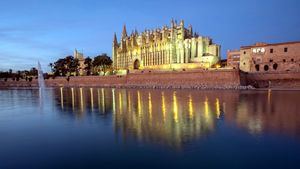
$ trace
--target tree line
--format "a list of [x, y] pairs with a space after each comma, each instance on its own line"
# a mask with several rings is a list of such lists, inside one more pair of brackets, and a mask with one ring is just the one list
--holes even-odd
[[[80, 62], [77, 58], [73, 58], [75, 57], [70, 55], [63, 58], [59, 58], [58, 60], [53, 63], [50, 63], [49, 66], [51, 69], [52, 75], [48, 74], [49, 73], [44, 73], [44, 78], [47, 79], [51, 77], [60, 76], [78, 76], [81, 68], [80, 66]], [[85, 58], [83, 62], [84, 62], [84, 67], [82, 68], [84, 72], [84, 75], [105, 75], [110, 72], [112, 74], [113, 69], [112, 66], [112, 61], [110, 57], [108, 55], [104, 53], [93, 58], [89, 57]], [[27, 70], [23, 70], [13, 71], [11, 68], [7, 71], [0, 71], [0, 79], [7, 81], [8, 79], [12, 79], [14, 81], [19, 81], [20, 79], [24, 79], [27, 81], [32, 81], [32, 80], [37, 78], [38, 74], [38, 72], [37, 68], [33, 67], [31, 69]]]
[[[80, 61], [76, 58], [75, 57], [70, 55], [59, 59], [53, 63], [50, 63], [49, 66], [54, 76], [78, 76], [80, 72]], [[84, 61], [84, 65], [83, 70], [85, 73], [85, 75], [100, 75], [101, 73], [104, 75], [108, 73], [106, 72], [112, 71], [112, 61], [110, 57], [106, 54], [104, 53], [93, 58], [89, 57], [85, 58]]]
[[21, 79], [25, 79], [27, 81], [32, 81], [32, 79], [37, 77], [38, 73], [38, 70], [34, 67], [33, 67], [29, 70], [19, 70], [15, 72], [14, 73], [12, 69], [10, 69], [7, 71], [0, 71], [0, 79], [4, 79], [4, 81], [7, 81], [7, 79], [12, 79], [14, 81], [19, 81]]

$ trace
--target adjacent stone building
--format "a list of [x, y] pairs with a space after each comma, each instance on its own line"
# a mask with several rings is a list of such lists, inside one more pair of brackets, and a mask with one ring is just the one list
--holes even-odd
[[192, 26], [185, 28], [183, 20], [178, 25], [177, 22], [172, 20], [170, 27], [164, 26], [161, 29], [149, 30], [139, 33], [135, 29], [129, 37], [127, 34], [126, 26], [124, 26], [120, 42], [118, 42], [116, 34], [114, 35], [112, 56], [113, 60], [113, 65], [115, 69], [121, 70], [144, 69], [174, 69], [197, 68], [208, 68], [217, 63], [220, 59], [220, 46], [213, 43], [211, 38], [200, 36], [196, 33], [193, 32]]
[[[249, 46], [243, 46], [237, 51], [228, 51], [227, 53], [228, 61], [228, 65], [231, 65], [231, 67], [236, 67], [237, 64], [239, 64], [239, 69], [245, 72], [274, 72], [291, 71], [296, 72], [300, 71], [300, 41], [296, 42], [290, 42], [270, 44], [264, 43], [257, 43], [253, 45]], [[239, 57], [239, 62], [238, 60]]]
[[240, 61], [240, 50], [228, 50], [227, 53], [227, 67], [229, 67], [235, 69], [239, 69]]

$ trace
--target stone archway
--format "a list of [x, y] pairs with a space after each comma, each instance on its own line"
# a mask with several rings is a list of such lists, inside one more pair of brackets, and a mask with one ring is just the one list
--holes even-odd
[[137, 58], [134, 62], [134, 66], [133, 64], [134, 69], [139, 69], [140, 67], [140, 62]]

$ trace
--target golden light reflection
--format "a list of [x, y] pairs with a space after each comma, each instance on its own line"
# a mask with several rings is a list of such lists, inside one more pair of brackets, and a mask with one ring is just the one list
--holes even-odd
[[216, 98], [216, 115], [219, 120], [221, 114], [220, 109], [220, 103], [219, 98]]
[[105, 105], [106, 107], [105, 102], [105, 92], [103, 88], [101, 90], [101, 94], [102, 98], [101, 96], [102, 100], [102, 110], [104, 114], [105, 112]]
[[152, 121], [152, 99], [150, 91], [148, 94], [148, 99], [149, 105], [148, 109], [149, 107], [149, 113], [150, 121]]
[[142, 114], [141, 108], [142, 110], [141, 103], [141, 96], [140, 91], [137, 91], [138, 101], [138, 110], [139, 118], [141, 118]]
[[194, 115], [193, 112], [194, 114], [193, 107], [193, 102], [191, 94], [189, 96], [189, 115], [192, 120]]
[[[209, 115], [209, 111], [216, 106], [216, 102], [209, 103], [207, 98], [200, 97], [190, 92], [185, 93], [181, 91], [168, 91], [136, 90], [110, 89], [94, 88], [79, 88], [77, 91], [75, 87], [68, 92], [70, 97], [66, 97], [66, 91], [64, 100], [68, 99], [65, 104], [65, 110], [67, 102], [74, 107], [73, 105], [78, 104], [79, 111], [75, 112], [78, 117], [83, 118], [89, 115], [89, 112], [84, 115], [80, 113], [89, 107], [94, 109], [97, 107], [100, 113], [105, 106], [105, 110], [110, 109], [113, 114], [112, 118], [115, 132], [121, 132], [124, 136], [125, 140], [130, 132], [137, 139], [142, 141], [146, 140], [151, 141], [158, 141], [172, 146], [178, 148], [187, 140], [196, 138], [206, 134], [205, 133], [213, 131], [215, 119], [210, 115], [205, 118], [201, 118], [205, 113]], [[195, 104], [200, 102], [204, 103], [206, 104]], [[216, 98], [212, 98], [212, 100], [216, 100]], [[98, 103], [95, 103], [96, 99]]]
[[94, 110], [94, 101], [93, 92], [93, 88], [90, 88], [90, 95], [91, 99], [90, 97], [91, 101], [91, 108], [93, 112]]
[[63, 91], [63, 87], [60, 88], [61, 102], [61, 107], [63, 110], [64, 106], [64, 100]]
[[83, 100], [83, 88], [80, 88], [80, 106], [82, 113], [84, 110], [84, 108], [83, 103], [84, 105]]
[[115, 101], [116, 103], [115, 96], [115, 89], [112, 89], [112, 98], [113, 110], [113, 114], [115, 114], [116, 109], [116, 105]]
[[164, 92], [162, 92], [162, 107], [163, 119], [164, 123], [166, 120], [166, 109], [165, 96]]
[[178, 123], [178, 109], [177, 98], [175, 90], [173, 93], [173, 108], [174, 116], [173, 117], [175, 122]]
[[[176, 92], [171, 90], [140, 90], [98, 89], [73, 88], [66, 90], [62, 88], [55, 89], [55, 100], [57, 100], [57, 105], [67, 114], [82, 118], [93, 114], [87, 112], [84, 116], [80, 113], [89, 109], [86, 108], [96, 106], [92, 103], [98, 99], [99, 113], [105, 104], [107, 112], [113, 112], [112, 118], [115, 132], [120, 132], [124, 139], [132, 137], [141, 141], [156, 142], [177, 148], [182, 146], [188, 141], [207, 135], [217, 129], [216, 126], [217, 120], [224, 112], [224, 118], [220, 119], [225, 123], [232, 123], [252, 134], [257, 135], [267, 131], [277, 132], [286, 134], [297, 135], [299, 132], [299, 120], [294, 116], [299, 109], [298, 105], [291, 105], [291, 100], [296, 100], [299, 96], [284, 95], [286, 99], [278, 99], [278, 92], [274, 91], [268, 91], [268, 95], [264, 92], [248, 95], [242, 99], [239, 98], [241, 93], [235, 92], [229, 94], [204, 92], [194, 92], [182, 90]], [[97, 96], [93, 96], [94, 90], [97, 90]], [[246, 95], [243, 92], [242, 96]]]
[[74, 88], [71, 88], [71, 92], [72, 102], [72, 109], [74, 112], [75, 106], [75, 99], [74, 92]]
[[204, 111], [205, 119], [209, 119], [209, 108], [208, 99], [206, 96], [204, 104], [204, 108], [205, 112]]

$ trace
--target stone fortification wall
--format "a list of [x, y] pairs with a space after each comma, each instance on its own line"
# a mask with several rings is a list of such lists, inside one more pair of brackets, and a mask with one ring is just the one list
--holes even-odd
[[[54, 79], [45, 80], [48, 87], [106, 87], [129, 88], [185, 88], [208, 89], [247, 89], [250, 87], [240, 87], [250, 85], [256, 88], [277, 88], [296, 89], [300, 89], [300, 72], [291, 72], [257, 73], [245, 73], [232, 69], [221, 69], [217, 70], [207, 70], [173, 71], [165, 72], [150, 70], [136, 71], [123, 76], [86, 76], [70, 77], [69, 82], [66, 77], [57, 77]], [[0, 88], [19, 88], [38, 87], [38, 83], [35, 78], [31, 83], [24, 80], [16, 81], [0, 79]]]
[[[196, 70], [192, 71], [170, 72], [165, 72], [143, 71], [139, 72], [131, 73], [125, 76], [94, 76], [70, 77], [69, 82], [66, 77], [58, 77], [54, 79], [50, 79], [46, 80], [46, 85], [50, 87], [57, 87], [61, 86], [70, 87], [117, 87], [140, 88], [199, 88], [208, 89], [212, 88], [229, 89], [238, 89], [241, 83], [239, 73], [237, 70]], [[3, 87], [38, 87], [37, 79], [31, 82], [21, 81], [18, 82], [9, 80], [7, 82], [1, 81], [0, 86]]]
[[300, 72], [275, 72], [271, 73], [242, 73], [241, 75], [241, 79], [245, 79], [244, 80], [247, 85], [251, 85], [255, 87], [256, 88], [276, 88], [295, 89], [300, 89]]

